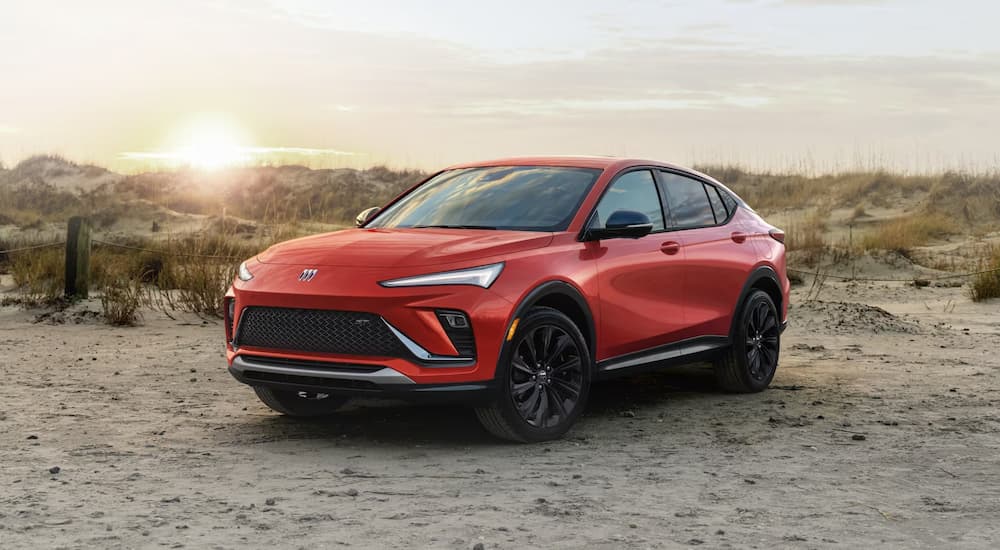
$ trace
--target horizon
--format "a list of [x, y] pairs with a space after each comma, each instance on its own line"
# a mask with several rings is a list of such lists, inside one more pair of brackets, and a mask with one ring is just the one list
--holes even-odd
[[1000, 40], [990, 27], [1000, 6], [968, 0], [944, 11], [932, 1], [870, 0], [717, 0], [695, 3], [628, 2], [628, 11], [611, 14], [595, 1], [575, 3], [571, 12], [553, 3], [514, 2], [500, 11], [448, 0], [427, 8], [399, 1], [363, 4], [301, 0], [279, 2], [222, 0], [145, 5], [109, 0], [84, 5], [56, 0], [6, 6], [0, 34], [0, 67], [10, 85], [0, 88], [0, 162], [9, 167], [34, 154], [54, 154], [124, 173], [191, 167], [210, 170], [242, 165], [301, 165], [313, 168], [386, 166], [427, 171], [465, 161], [537, 154], [589, 154], [653, 158], [688, 165], [735, 165], [752, 170], [824, 173], [876, 168], [910, 173], [995, 170], [1000, 163], [992, 132], [1000, 122]]

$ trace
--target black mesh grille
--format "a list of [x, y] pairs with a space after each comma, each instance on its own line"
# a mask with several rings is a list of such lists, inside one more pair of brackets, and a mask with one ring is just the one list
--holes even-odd
[[404, 357], [408, 355], [407, 350], [389, 329], [380, 316], [371, 313], [324, 310], [261, 307], [248, 307], [241, 314], [235, 345], [270, 349], [353, 355], [368, 355], [394, 357]]

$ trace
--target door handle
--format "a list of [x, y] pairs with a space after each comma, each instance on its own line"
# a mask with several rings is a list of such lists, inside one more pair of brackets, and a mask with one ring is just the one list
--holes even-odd
[[673, 255], [678, 253], [680, 249], [680, 243], [673, 241], [667, 241], [662, 244], [660, 248], [663, 253], [669, 255]]
[[731, 232], [731, 238], [734, 242], [739, 243], [744, 243], [747, 238], [747, 234], [742, 232]]

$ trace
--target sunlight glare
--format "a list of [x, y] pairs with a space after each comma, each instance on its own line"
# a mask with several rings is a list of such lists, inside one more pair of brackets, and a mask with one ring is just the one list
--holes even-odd
[[179, 163], [202, 170], [213, 170], [245, 164], [252, 160], [245, 144], [241, 142], [241, 132], [232, 124], [220, 119], [205, 118], [190, 124], [181, 132], [176, 141], [178, 145], [173, 151], [172, 155]]

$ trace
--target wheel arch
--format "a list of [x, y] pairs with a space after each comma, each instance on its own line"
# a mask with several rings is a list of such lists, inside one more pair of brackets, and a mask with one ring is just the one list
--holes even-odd
[[742, 316], [744, 304], [748, 295], [755, 290], [761, 290], [765, 292], [772, 298], [778, 312], [779, 322], [783, 308], [783, 296], [777, 273], [772, 267], [765, 265], [755, 267], [746, 280], [735, 305], [729, 333], [730, 341], [733, 341], [738, 321]]
[[548, 281], [537, 286], [528, 293], [519, 303], [508, 321], [504, 344], [502, 348], [501, 357], [506, 346], [506, 337], [514, 321], [523, 317], [532, 308], [538, 306], [549, 307], [557, 310], [568, 316], [577, 326], [584, 337], [591, 358], [592, 364], [596, 364], [596, 332], [594, 319], [589, 305], [582, 292], [570, 283], [563, 281]]

